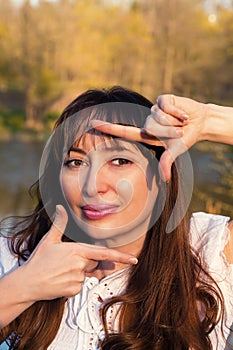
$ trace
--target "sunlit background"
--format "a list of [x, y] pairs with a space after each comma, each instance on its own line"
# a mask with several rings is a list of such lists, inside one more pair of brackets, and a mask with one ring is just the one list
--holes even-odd
[[[29, 213], [35, 203], [28, 194], [27, 190], [37, 178], [41, 153], [55, 121], [62, 109], [78, 94], [89, 88], [110, 86], [116, 84], [135, 89], [153, 101], [162, 93], [172, 93], [187, 96], [201, 101], [233, 106], [233, 1], [171, 0], [140, 0], [136, 1], [106, 0], [54, 0], [46, 1], [0, 0], [0, 165], [0, 218], [13, 214]], [[202, 143], [191, 150], [195, 177], [195, 188], [191, 205], [192, 210], [202, 210], [229, 215], [233, 215], [233, 147], [206, 143]]]

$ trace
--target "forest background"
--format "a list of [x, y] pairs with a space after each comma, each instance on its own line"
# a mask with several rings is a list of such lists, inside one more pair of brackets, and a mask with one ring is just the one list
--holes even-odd
[[[136, 1], [86, 0], [60, 0], [53, 2], [41, 0], [34, 6], [28, 1], [24, 1], [18, 6], [11, 0], [0, 0], [0, 148], [5, 143], [20, 140], [24, 142], [36, 141], [43, 144], [51, 131], [55, 120], [63, 108], [77, 95], [87, 89], [115, 85], [120, 85], [134, 89], [154, 101], [161, 93], [170, 93], [187, 96], [201, 101], [233, 106], [233, 5], [230, 0], [226, 4], [215, 1], [187, 0], [140, 0]], [[204, 167], [209, 168], [209, 174], [216, 174], [198, 183], [193, 193], [192, 210], [207, 210], [233, 216], [233, 147], [204, 142], [195, 147], [193, 151], [197, 158], [207, 153], [209, 162], [204, 161]], [[1, 182], [0, 187], [0, 196], [6, 198], [6, 186]], [[1, 164], [1, 172], [4, 173], [4, 164]], [[200, 176], [197, 165], [196, 177]], [[23, 197], [17, 197], [20, 203]]]

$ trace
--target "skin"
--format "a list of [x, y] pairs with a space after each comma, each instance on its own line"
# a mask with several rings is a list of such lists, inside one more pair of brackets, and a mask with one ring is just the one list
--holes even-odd
[[[99, 273], [101, 278], [107, 270], [106, 266], [111, 262], [114, 268], [122, 268], [137, 263], [136, 257], [142, 244], [143, 237], [138, 238], [137, 242], [114, 249], [103, 247], [78, 243], [63, 243], [61, 239], [67, 223], [67, 215], [65, 209], [58, 205], [54, 223], [46, 236], [42, 239], [29, 259], [25, 264], [0, 279], [0, 328], [8, 324], [37, 300], [52, 299], [61, 296], [73, 296], [81, 291], [83, 281], [86, 275]], [[207, 105], [182, 97], [171, 95], [163, 95], [158, 98], [157, 105], [152, 108], [152, 113], [148, 117], [143, 130], [116, 125], [97, 122], [93, 124], [98, 130], [121, 137], [127, 136], [127, 139], [138, 141], [164, 145], [166, 149], [160, 162], [160, 171], [162, 179], [167, 182], [170, 178], [170, 168], [174, 159], [198, 141], [205, 140], [233, 144], [233, 108], [213, 105]], [[224, 250], [228, 262], [233, 264], [233, 224], [229, 223], [230, 238]]]
[[[77, 146], [72, 148], [65, 160], [61, 175], [61, 181], [64, 195], [76, 220], [78, 226], [82, 228], [93, 240], [93, 243], [109, 247], [118, 247], [127, 245], [135, 241], [147, 232], [151, 218], [151, 215], [157, 195], [158, 190], [155, 177], [148, 160], [136, 146], [137, 145], [121, 140], [112, 140], [108, 139], [103, 142], [103, 137], [96, 135], [93, 141], [93, 136], [87, 134], [84, 139]], [[114, 206], [114, 211], [103, 217], [89, 217], [83, 209], [88, 205], [101, 205]]]
[[[133, 146], [126, 146], [131, 149], [131, 153], [126, 155], [132, 160], [119, 167], [119, 159], [115, 156], [113, 160], [107, 151], [97, 148], [90, 152], [94, 145], [86, 143], [86, 156], [88, 155], [91, 166], [83, 166], [81, 171], [77, 169], [73, 162], [71, 167], [64, 167], [62, 174], [62, 180], [67, 199], [77, 218], [81, 218], [81, 213], [76, 205], [77, 199], [85, 202], [87, 199], [102, 198], [108, 202], [118, 201], [121, 206], [115, 218], [111, 215], [96, 222], [88, 233], [93, 236], [95, 231], [99, 228], [101, 232], [107, 227], [107, 235], [104, 239], [104, 247], [99, 245], [100, 241], [103, 246], [103, 239], [93, 237], [96, 245], [62, 242], [62, 237], [66, 227], [68, 218], [66, 211], [61, 205], [57, 205], [55, 220], [50, 230], [42, 239], [26, 263], [0, 279], [0, 328], [4, 327], [34, 303], [39, 300], [48, 300], [60, 297], [70, 297], [79, 293], [86, 276], [95, 276], [100, 279], [115, 271], [137, 263], [137, 258], [144, 241], [144, 236], [147, 229], [151, 211], [157, 195], [157, 187], [154, 179], [150, 173], [147, 158], [137, 149]], [[121, 229], [120, 235], [112, 234], [117, 221], [121, 228], [126, 227], [130, 217], [132, 224], [127, 230]], [[113, 240], [116, 245], [115, 236], [119, 245], [116, 249], [107, 248]], [[93, 182], [92, 176], [96, 177], [97, 181], [96, 186], [92, 186]], [[118, 238], [128, 233], [127, 241]], [[69, 157], [77, 156], [77, 152], [70, 153]], [[148, 197], [148, 186], [153, 197]], [[125, 185], [130, 184], [130, 189], [126, 191]], [[118, 181], [122, 178], [126, 179], [123, 184]], [[85, 176], [79, 176], [79, 182], [77, 182], [77, 174]], [[142, 212], [142, 219], [137, 221]], [[144, 209], [147, 202], [149, 206]], [[85, 220], [87, 225], [89, 220]]]
[[123, 266], [126, 267], [137, 263], [136, 257], [127, 251], [121, 251], [104, 247], [99, 247], [91, 245], [78, 243], [66, 243], [62, 242], [62, 237], [67, 223], [68, 217], [64, 208], [60, 204], [57, 208], [54, 224], [38, 245], [28, 260], [25, 264], [17, 268], [0, 279], [0, 329], [7, 325], [35, 302], [39, 300], [48, 300], [63, 296], [70, 297], [79, 293], [82, 289], [82, 284], [86, 275], [92, 274], [100, 262], [111, 264], [112, 269]]
[[[148, 116], [142, 129], [97, 121], [92, 121], [92, 126], [99, 131], [120, 137], [125, 137], [128, 139], [155, 145], [163, 145], [166, 149], [160, 160], [159, 167], [161, 179], [167, 182], [171, 178], [171, 166], [174, 160], [180, 155], [186, 151], [196, 143], [205, 140], [213, 142], [218, 142], [233, 145], [233, 108], [209, 104], [204, 104], [188, 98], [172, 95], [160, 95], [157, 100], [157, 104], [151, 108], [151, 114]], [[233, 264], [233, 222], [231, 221], [228, 226], [230, 233], [229, 240], [224, 249], [224, 253], [228, 262]]]

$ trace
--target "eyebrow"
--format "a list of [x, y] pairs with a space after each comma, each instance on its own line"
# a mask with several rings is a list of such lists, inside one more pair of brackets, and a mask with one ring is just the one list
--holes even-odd
[[68, 154], [73, 151], [73, 152], [80, 153], [84, 155], [88, 154], [83, 150], [83, 149], [72, 146], [69, 150], [68, 153]]
[[[114, 151], [129, 151], [131, 153], [135, 153], [130, 149], [125, 146], [121, 145], [120, 145], [116, 143], [115, 145], [104, 147], [101, 151], [113, 152]], [[74, 152], [79, 153], [83, 155], [87, 155], [87, 153], [90, 153], [85, 151], [81, 148], [76, 147], [72, 145], [68, 152], [68, 154], [73, 151]], [[136, 147], [135, 145], [135, 149], [138, 151], [141, 151]]]

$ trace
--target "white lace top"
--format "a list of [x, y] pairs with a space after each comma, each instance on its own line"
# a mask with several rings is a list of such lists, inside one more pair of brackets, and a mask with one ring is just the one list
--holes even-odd
[[[94, 277], [88, 278], [84, 281], [82, 292], [68, 300], [58, 334], [47, 350], [98, 350], [98, 341], [104, 337], [103, 329], [100, 317], [100, 309], [102, 301], [113, 296], [118, 295], [124, 291], [125, 286], [127, 279], [127, 269], [116, 272], [106, 277], [100, 281]], [[191, 244], [200, 254], [204, 262], [207, 269], [217, 282], [223, 293], [226, 307], [226, 321], [224, 327], [224, 335], [232, 345], [232, 347], [227, 347], [225, 342], [221, 335], [220, 326], [219, 324], [211, 334], [211, 340], [213, 345], [213, 349], [222, 350], [231, 350], [233, 346], [233, 333], [227, 327], [233, 328], [233, 265], [228, 264], [222, 251], [229, 238], [229, 231], [226, 227], [229, 218], [222, 216], [203, 213], [197, 213], [192, 215], [191, 224]], [[10, 253], [5, 239], [0, 238], [0, 274], [2, 275], [17, 265], [17, 261]], [[107, 319], [109, 328], [114, 331], [117, 327], [117, 313], [118, 305], [115, 305], [108, 310]]]

